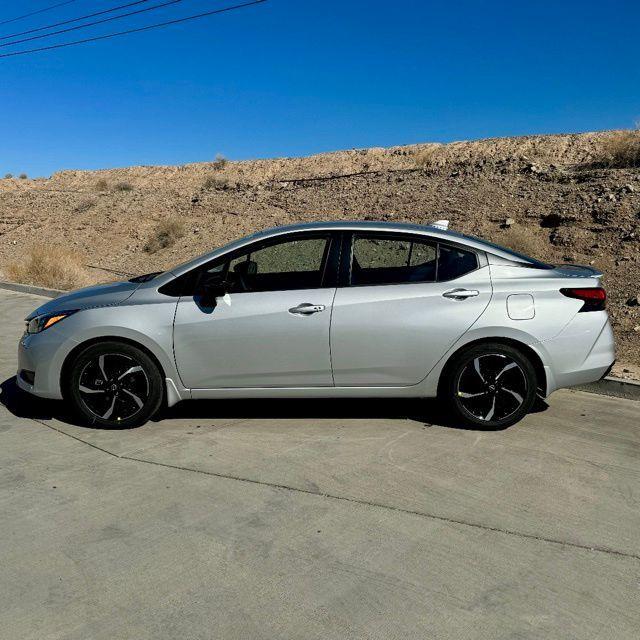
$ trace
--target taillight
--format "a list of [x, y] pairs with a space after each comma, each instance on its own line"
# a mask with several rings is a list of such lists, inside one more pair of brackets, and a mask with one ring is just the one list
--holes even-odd
[[591, 288], [563, 288], [559, 291], [565, 296], [584, 301], [582, 308], [578, 311], [582, 312], [593, 311], [600, 311], [606, 309], [606, 292], [604, 288], [600, 287], [593, 287]]

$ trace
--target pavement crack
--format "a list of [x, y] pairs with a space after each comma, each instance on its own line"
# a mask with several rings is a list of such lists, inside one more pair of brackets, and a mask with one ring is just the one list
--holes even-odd
[[590, 545], [533, 534], [526, 533], [514, 530], [422, 511], [414, 510], [363, 499], [328, 493], [318, 490], [306, 489], [289, 485], [269, 482], [240, 476], [209, 471], [138, 458], [127, 455], [118, 455], [55, 427], [44, 421], [32, 418], [36, 422], [56, 432], [118, 459], [203, 475], [297, 493], [374, 508], [425, 518], [442, 522], [516, 537], [527, 540], [532, 540], [574, 549], [601, 553], [640, 561], [640, 555], [614, 549], [600, 545]]

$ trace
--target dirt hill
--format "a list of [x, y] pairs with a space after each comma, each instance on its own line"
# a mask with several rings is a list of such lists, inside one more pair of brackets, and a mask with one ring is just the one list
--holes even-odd
[[[0, 268], [24, 259], [25, 251], [37, 241], [78, 249], [87, 265], [124, 272], [143, 273], [164, 268], [256, 230], [294, 222], [333, 219], [378, 219], [427, 223], [439, 218], [451, 219], [452, 228], [496, 241], [554, 263], [569, 262], [592, 264], [604, 271], [621, 361], [640, 366], [640, 169], [617, 161], [610, 151], [615, 132], [586, 134], [520, 137], [436, 145], [432, 144], [336, 152], [308, 157], [238, 162], [218, 161], [171, 167], [138, 167], [100, 171], [62, 171], [47, 179], [0, 179]], [[87, 267], [87, 278], [96, 282], [110, 277], [108, 271]], [[163, 236], [157, 225], [170, 222]]]

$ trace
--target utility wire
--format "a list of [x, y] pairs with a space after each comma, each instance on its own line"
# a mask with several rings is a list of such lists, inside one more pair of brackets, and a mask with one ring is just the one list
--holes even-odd
[[133, 2], [97, 12], [67, 20], [16, 33], [11, 34], [0, 37], [0, 40], [4, 40], [9, 39], [23, 35], [26, 35], [40, 31], [50, 29], [83, 20], [92, 18], [101, 15], [109, 13], [132, 6], [148, 2], [151, 0], [137, 0]]
[[42, 13], [46, 12], [55, 8], [70, 4], [77, 0], [67, 0], [67, 1], [52, 5], [42, 9], [9, 19], [2, 21], [0, 21], [0, 25], [8, 24], [17, 21]]
[[[100, 24], [118, 20], [127, 17], [155, 10], [167, 6], [177, 4], [185, 0], [169, 0], [159, 4], [114, 16], [63, 29], [22, 39], [0, 44], [0, 48], [10, 46], [30, 41], [53, 36], [68, 32], [79, 30]], [[135, 4], [142, 2], [147, 2], [150, 0], [138, 0]]]
[[248, 2], [189, 16], [182, 18], [141, 27], [94, 37], [32, 49], [2, 54], [0, 54], [0, 58], [4, 58], [67, 47], [95, 41], [103, 40], [162, 27], [182, 23], [212, 15], [219, 14], [263, 3], [268, 0], [254, 0]]

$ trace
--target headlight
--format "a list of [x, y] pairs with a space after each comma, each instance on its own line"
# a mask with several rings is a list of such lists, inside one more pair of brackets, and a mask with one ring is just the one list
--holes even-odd
[[54, 313], [39, 315], [26, 322], [26, 334], [36, 334], [41, 332], [64, 319], [65, 318], [77, 312], [77, 310], [69, 310], [67, 311], [62, 311]]

